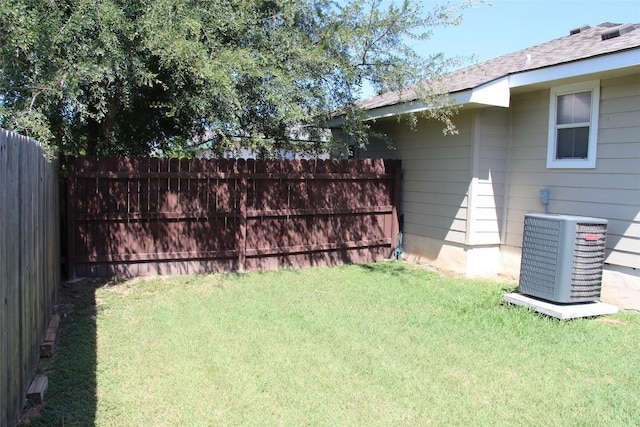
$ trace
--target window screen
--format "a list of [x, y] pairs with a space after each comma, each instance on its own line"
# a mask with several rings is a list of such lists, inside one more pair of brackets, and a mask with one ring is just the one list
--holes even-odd
[[588, 156], [589, 138], [589, 130], [591, 111], [591, 91], [568, 94], [557, 96], [556, 138], [556, 159], [564, 159], [573, 158], [586, 159]]

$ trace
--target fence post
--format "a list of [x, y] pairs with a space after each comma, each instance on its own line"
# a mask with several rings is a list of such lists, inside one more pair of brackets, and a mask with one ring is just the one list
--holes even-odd
[[9, 216], [9, 209], [8, 204], [10, 200], [9, 193], [13, 189], [8, 185], [10, 176], [8, 172], [9, 164], [9, 143], [7, 131], [0, 129], [0, 183], [2, 183], [2, 187], [0, 187], [0, 215], [2, 219], [0, 222], [0, 306], [3, 306], [0, 310], [0, 425], [4, 426], [8, 424], [9, 389], [8, 384], [8, 358], [9, 354], [8, 343], [8, 291], [11, 275], [12, 266], [8, 265], [7, 260], [12, 250], [9, 246], [11, 240], [9, 234], [8, 220]]
[[247, 202], [248, 180], [248, 171], [246, 165], [246, 161], [243, 159], [239, 159], [236, 164], [237, 169], [240, 174], [239, 199], [238, 205], [239, 223], [237, 244], [238, 246], [238, 272], [244, 272], [246, 267], [246, 249], [247, 227]]
[[71, 158], [67, 165], [68, 171], [68, 176], [66, 181], [67, 191], [66, 216], [67, 216], [67, 254], [68, 280], [73, 280], [76, 278], [75, 241], [75, 210], [76, 206], [75, 201], [76, 173], [74, 163], [75, 159]]
[[401, 200], [402, 178], [401, 160], [396, 160], [389, 163], [393, 166], [393, 197], [392, 201], [393, 205], [392, 212], [392, 250], [395, 251], [398, 246], [398, 240], [400, 229], [400, 208]]

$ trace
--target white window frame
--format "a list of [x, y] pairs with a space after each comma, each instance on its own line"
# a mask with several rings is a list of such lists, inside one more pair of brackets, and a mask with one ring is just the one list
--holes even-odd
[[[555, 87], [551, 88], [550, 97], [548, 138], [547, 161], [547, 168], [596, 168], [598, 124], [600, 96], [600, 80], [591, 81], [574, 84]], [[587, 91], [591, 91], [591, 112], [589, 126], [589, 137], [587, 159], [556, 159], [557, 104], [558, 96]]]

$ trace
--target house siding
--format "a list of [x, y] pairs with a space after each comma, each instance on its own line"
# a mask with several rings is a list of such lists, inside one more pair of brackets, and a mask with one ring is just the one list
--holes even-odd
[[547, 212], [606, 218], [609, 222], [608, 229], [606, 262], [613, 265], [636, 268], [640, 267], [640, 75], [636, 74], [626, 77], [601, 81], [600, 109], [596, 169], [546, 169], [546, 162], [549, 90], [544, 90], [512, 96], [512, 134], [505, 244], [521, 247], [524, 216], [527, 212], [542, 212], [544, 207], [539, 201], [539, 189], [550, 188], [551, 196]]
[[474, 122], [475, 128], [474, 142], [478, 151], [477, 155], [472, 163], [471, 170], [472, 175], [471, 194], [473, 208], [470, 212], [469, 223], [469, 237], [467, 243], [471, 245], [480, 245], [501, 244], [502, 221], [505, 201], [505, 191], [508, 157], [509, 152], [508, 147], [508, 110], [501, 108], [486, 108], [475, 112], [476, 118]]
[[416, 131], [409, 130], [407, 124], [394, 119], [378, 121], [375, 125], [380, 127], [392, 138], [394, 149], [389, 150], [384, 141], [372, 141], [367, 150], [358, 153], [359, 157], [389, 157], [402, 159], [403, 169], [402, 210], [404, 217], [403, 232], [409, 236], [413, 235], [463, 245], [467, 238], [467, 208], [470, 177], [471, 145], [473, 113], [463, 112], [454, 118], [458, 134], [454, 135], [442, 135], [443, 123], [419, 120]]
[[[606, 262], [613, 267], [637, 269], [640, 265], [640, 74], [601, 80], [600, 107], [596, 169], [550, 169], [546, 167], [550, 89], [544, 89], [513, 94], [510, 108], [491, 107], [461, 110], [455, 121], [459, 134], [443, 136], [441, 123], [419, 120], [416, 131], [409, 130], [407, 124], [394, 118], [378, 119], [371, 127], [389, 134], [396, 148], [390, 150], [384, 141], [372, 141], [368, 149], [357, 153], [359, 157], [389, 157], [403, 159], [402, 212], [404, 216], [404, 246], [409, 259], [427, 259], [437, 266], [470, 275], [496, 271], [517, 276], [525, 213], [544, 212], [544, 207], [539, 201], [539, 189], [548, 188], [552, 191], [547, 212], [607, 218], [609, 224]], [[500, 247], [499, 264], [493, 265], [494, 250]]]

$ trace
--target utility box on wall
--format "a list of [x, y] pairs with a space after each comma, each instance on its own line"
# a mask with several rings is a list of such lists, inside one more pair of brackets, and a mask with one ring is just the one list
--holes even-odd
[[607, 219], [551, 214], [525, 214], [519, 289], [520, 293], [558, 303], [570, 303], [596, 301], [601, 297], [602, 277], [605, 255]]

